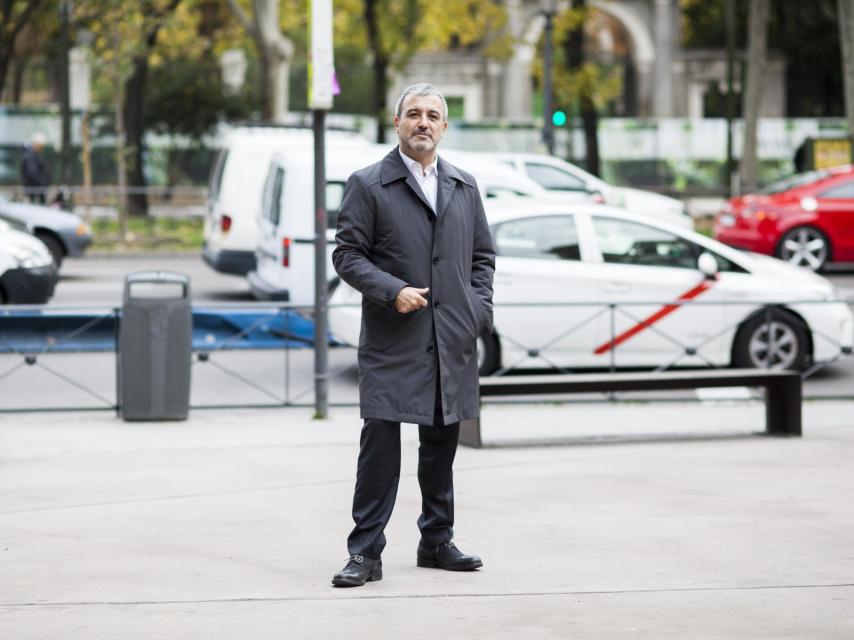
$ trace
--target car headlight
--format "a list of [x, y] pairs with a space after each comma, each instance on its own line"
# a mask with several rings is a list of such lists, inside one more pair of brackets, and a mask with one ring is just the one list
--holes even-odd
[[77, 227], [75, 231], [76, 235], [80, 236], [84, 236], [91, 235], [92, 231], [90, 225], [85, 222], [81, 222]]
[[42, 250], [37, 249], [25, 246], [12, 246], [10, 252], [11, 256], [16, 260], [18, 267], [26, 269], [42, 267], [46, 266], [52, 263], [52, 259], [49, 252], [46, 247]]

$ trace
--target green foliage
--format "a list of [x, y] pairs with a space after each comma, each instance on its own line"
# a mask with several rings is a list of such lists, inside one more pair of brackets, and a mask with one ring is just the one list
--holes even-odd
[[[621, 95], [623, 88], [622, 67], [614, 64], [606, 64], [593, 60], [585, 61], [579, 68], [572, 70], [567, 59], [565, 43], [573, 31], [584, 27], [591, 8], [565, 10], [557, 15], [554, 22], [552, 79], [554, 104], [565, 109], [577, 104], [580, 100], [589, 99], [598, 110], [602, 110]], [[534, 63], [533, 74], [539, 86], [543, 86], [542, 41]]]
[[393, 68], [402, 69], [418, 50], [435, 51], [451, 48], [481, 45], [486, 55], [496, 59], [508, 59], [512, 52], [512, 39], [504, 32], [507, 21], [506, 9], [502, 3], [491, 0], [445, 0], [439, 4], [425, 0], [336, 0], [334, 24], [336, 44], [364, 49], [368, 47], [367, 27], [364, 19], [366, 3], [372, 2], [379, 17], [379, 54], [387, 59]]
[[[839, 36], [836, 0], [811, 0], [807, 2], [794, 2], [790, 0], [772, 0], [769, 25], [768, 46], [771, 54], [782, 53], [786, 66], [786, 115], [790, 117], [824, 117], [844, 115]], [[724, 0], [679, 0], [682, 16], [683, 47], [721, 49], [726, 45]], [[737, 0], [735, 4], [736, 46], [739, 51], [745, 50], [749, 3], [745, 0]]]
[[257, 107], [257, 97], [247, 91], [237, 95], [228, 95], [225, 91], [219, 66], [214, 59], [175, 59], [168, 64], [151, 69], [146, 98], [145, 115], [146, 126], [157, 132], [190, 136], [197, 141], [216, 126], [221, 120], [249, 119]]

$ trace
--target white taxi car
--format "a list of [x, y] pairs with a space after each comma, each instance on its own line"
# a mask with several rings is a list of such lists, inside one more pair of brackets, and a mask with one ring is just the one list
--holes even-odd
[[[740, 252], [694, 232], [618, 208], [540, 198], [488, 201], [485, 205], [497, 252], [494, 291], [494, 333], [478, 342], [481, 374], [516, 368], [580, 369], [617, 367], [738, 366], [804, 369], [816, 361], [828, 361], [850, 350], [854, 336], [854, 319], [848, 305], [839, 300], [832, 284], [821, 276], [772, 258]], [[342, 283], [330, 299], [330, 329], [335, 337], [356, 346], [361, 321], [360, 294]]]

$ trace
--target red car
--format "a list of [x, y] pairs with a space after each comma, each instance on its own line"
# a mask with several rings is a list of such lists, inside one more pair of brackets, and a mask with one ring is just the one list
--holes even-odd
[[799, 174], [774, 183], [758, 193], [731, 199], [723, 211], [716, 216], [714, 223], [714, 238], [737, 248], [778, 257], [793, 264], [817, 271], [830, 262], [854, 261], [854, 166], [847, 165], [828, 169]]

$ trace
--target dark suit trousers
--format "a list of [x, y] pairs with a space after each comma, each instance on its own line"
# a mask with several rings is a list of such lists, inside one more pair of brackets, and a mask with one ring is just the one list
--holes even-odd
[[[371, 558], [379, 558], [386, 544], [384, 530], [391, 517], [396, 497], [400, 473], [401, 446], [400, 441], [400, 423], [367, 418], [361, 432], [356, 484], [353, 503], [353, 518], [355, 526], [348, 538], [348, 550], [351, 555], [358, 554]], [[422, 496], [422, 514], [417, 518], [423, 544], [436, 546], [453, 538], [454, 506], [452, 467], [459, 437], [459, 422], [443, 426], [441, 407], [437, 406], [433, 425], [419, 425], [419, 441], [418, 478]]]

